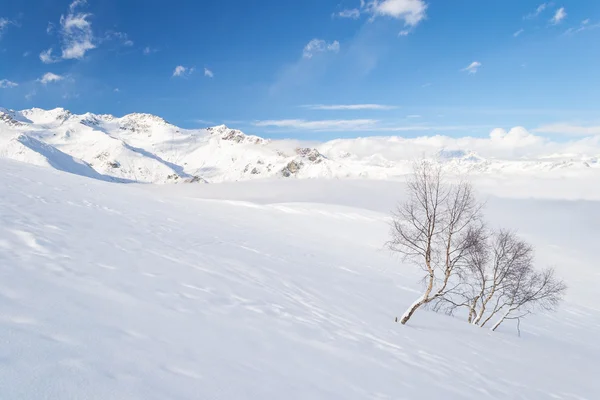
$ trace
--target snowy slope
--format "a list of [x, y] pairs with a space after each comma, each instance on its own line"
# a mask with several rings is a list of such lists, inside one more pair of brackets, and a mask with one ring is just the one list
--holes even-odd
[[[118, 185], [6, 160], [0, 160], [0, 338], [0, 398], [7, 399], [420, 399], [597, 399], [600, 393], [598, 372], [600, 324], [597, 291], [600, 279], [595, 261], [600, 202], [490, 198], [487, 209], [491, 222], [517, 229], [535, 245], [540, 263], [553, 262], [570, 287], [567, 300], [559, 313], [526, 320], [520, 339], [510, 324], [493, 334], [449, 317], [422, 311], [405, 327], [392, 321], [416, 297], [417, 276], [381, 249], [387, 230], [387, 212], [402, 193], [400, 184], [363, 181], [307, 181], [291, 196], [284, 180], [270, 182], [271, 191], [248, 194], [245, 184], [190, 186], [171, 188], [146, 185]], [[554, 185], [555, 197], [562, 191]]]
[[111, 115], [99, 115], [88, 113], [79, 116], [61, 108], [50, 110], [34, 109], [19, 111], [0, 109], [0, 156], [40, 165], [37, 155], [27, 157], [19, 150], [7, 145], [12, 138], [25, 136], [41, 142], [86, 163], [100, 175], [127, 181], [155, 183], [194, 182], [215, 182], [280, 178], [364, 178], [389, 180], [401, 177], [409, 171], [411, 162], [418, 157], [433, 158], [457, 171], [482, 175], [571, 177], [584, 173], [600, 174], [600, 136], [563, 143], [554, 142], [532, 135], [522, 128], [513, 128], [508, 132], [498, 129], [491, 132], [489, 138], [454, 138], [435, 136], [410, 139], [394, 136], [335, 140], [323, 143], [310, 143], [286, 140], [268, 140], [223, 126], [204, 129], [188, 130], [177, 127], [154, 115], [137, 113], [118, 118]]

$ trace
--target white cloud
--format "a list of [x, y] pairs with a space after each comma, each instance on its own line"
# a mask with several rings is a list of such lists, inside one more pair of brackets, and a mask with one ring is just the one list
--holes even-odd
[[62, 96], [63, 99], [66, 99], [79, 98], [79, 93], [64, 93]]
[[177, 66], [174, 71], [173, 74], [173, 76], [181, 76], [186, 73], [187, 68], [183, 66]]
[[91, 22], [88, 20], [93, 14], [76, 12], [77, 8], [86, 4], [86, 0], [74, 0], [70, 5], [67, 15], [61, 15], [60, 22], [60, 32], [62, 43], [62, 59], [82, 59], [86, 52], [95, 48], [94, 39]]
[[1, 81], [0, 79], [0, 89], [11, 88], [17, 87], [18, 85], [17, 83], [6, 79], [2, 79]]
[[333, 110], [389, 110], [397, 108], [396, 106], [383, 105], [379, 104], [358, 104], [336, 105], [325, 105], [318, 104], [314, 105], [308, 105], [303, 107], [314, 110], [328, 110], [326, 111]]
[[557, 123], [551, 124], [543, 125], [533, 130], [534, 132], [539, 133], [553, 134], [573, 136], [591, 136], [600, 135], [600, 125], [596, 126], [585, 126], [566, 123]]
[[8, 27], [10, 25], [17, 26], [18, 28], [19, 24], [18, 23], [12, 20], [10, 20], [6, 18], [0, 18], [0, 40], [4, 32]]
[[403, 30], [399, 32], [398, 36], [406, 36], [410, 34], [410, 30]]
[[570, 35], [574, 34], [587, 30], [595, 29], [600, 27], [600, 23], [592, 24], [590, 24], [590, 19], [586, 19], [581, 22], [580, 26], [568, 28], [564, 33], [564, 35]]
[[542, 142], [545, 140], [543, 138], [530, 134], [525, 128], [521, 127], [514, 127], [507, 132], [503, 129], [499, 128], [494, 129], [490, 134], [490, 138], [493, 143], [497, 143], [505, 145], [514, 146], [527, 146], [537, 144]]
[[61, 59], [83, 59], [88, 51], [92, 50], [104, 42], [111, 40], [117, 40], [124, 46], [133, 46], [134, 42], [128, 38], [126, 33], [114, 31], [110, 30], [99, 36], [95, 36], [92, 27], [91, 19], [93, 14], [80, 11], [80, 8], [87, 5], [87, 0], [75, 0], [70, 3], [67, 13], [60, 16], [59, 25], [57, 28], [51, 21], [47, 27], [47, 33], [51, 34], [56, 31], [60, 39], [61, 47], [61, 56], [52, 56], [52, 50], [50, 49], [40, 54], [40, 59], [45, 63], [57, 62]]
[[191, 121], [198, 124], [201, 124], [205, 126], [211, 126], [215, 124], [213, 121], [200, 119], [195, 119]]
[[513, 34], [514, 37], [517, 37], [521, 35], [524, 31], [524, 29], [520, 29], [514, 33]]
[[214, 73], [209, 69], [208, 68], [204, 68], [204, 76], [207, 77], [212, 78], [214, 77]]
[[31, 53], [30, 51], [25, 51], [22, 56], [24, 57], [28, 57]]
[[415, 119], [422, 118], [422, 116], [417, 114], [413, 114], [411, 115], [407, 115], [407, 117], [405, 118], [411, 119]]
[[145, 55], [149, 55], [158, 51], [158, 49], [149, 47], [150, 46], [146, 46], [143, 50], [143, 54]]
[[10, 23], [10, 21], [8, 19], [4, 18], [0, 18], [0, 34]]
[[267, 127], [273, 127], [282, 128], [297, 129], [315, 131], [328, 131], [351, 130], [362, 130], [372, 128], [379, 122], [377, 120], [367, 119], [335, 120], [315, 120], [311, 121], [300, 119], [286, 119], [282, 120], [267, 120], [254, 122], [254, 126]]
[[180, 65], [174, 69], [172, 76], [175, 77], [183, 77], [188, 76], [194, 72], [196, 68], [192, 67], [188, 67], [190, 68]]
[[133, 41], [129, 39], [127, 34], [123, 32], [109, 30], [104, 34], [104, 38], [100, 41], [105, 41], [114, 40], [119, 41], [123, 46], [127, 46], [129, 47], [134, 45]]
[[465, 68], [460, 71], [464, 71], [467, 72], [470, 74], [474, 74], [478, 72], [478, 70], [482, 65], [480, 62], [476, 61], [475, 61]]
[[554, 24], [558, 24], [563, 20], [566, 18], [567, 14], [564, 7], [560, 7], [555, 13], [551, 21]]
[[121, 91], [120, 90], [119, 88], [115, 88], [114, 91], [115, 92], [117, 93]]
[[74, 12], [77, 7], [82, 6], [87, 4], [87, 0], [75, 0], [70, 4], [69, 8], [70, 12]]
[[367, 2], [362, 2], [363, 9], [374, 17], [381, 16], [385, 16], [404, 21], [405, 25], [412, 27], [417, 26], [426, 16], [427, 4], [422, 0], [371, 0]]
[[26, 100], [30, 100], [36, 95], [36, 91], [34, 90], [32, 90], [29, 92], [24, 96]]
[[63, 80], [64, 78], [63, 76], [48, 72], [38, 79], [38, 81], [45, 85], [49, 83], [56, 82]]
[[50, 48], [49, 49], [41, 52], [39, 56], [39, 57], [42, 62], [46, 64], [55, 63], [61, 61], [61, 59], [52, 55], [53, 50], [54, 49]]
[[334, 16], [336, 16], [340, 18], [359, 19], [360, 17], [360, 10], [355, 8], [356, 9], [346, 9], [334, 14]]
[[541, 14], [547, 8], [549, 4], [547, 3], [542, 3], [537, 7], [535, 11], [525, 16], [524, 19], [531, 19], [535, 18]]
[[325, 40], [317, 39], [313, 39], [304, 47], [303, 54], [303, 58], [312, 58], [314, 54], [319, 53], [328, 52], [332, 52], [337, 53], [340, 49], [340, 43], [336, 40], [328, 44]]
[[283, 119], [281, 120], [262, 120], [251, 122], [255, 126], [262, 127], [279, 128], [282, 130], [296, 130], [313, 131], [317, 132], [322, 131], [326, 132], [345, 131], [384, 132], [387, 134], [394, 132], [457, 131], [461, 131], [477, 129], [489, 129], [489, 126], [442, 126], [419, 124], [405, 124], [383, 123], [382, 121], [374, 119], [347, 119], [325, 120]]

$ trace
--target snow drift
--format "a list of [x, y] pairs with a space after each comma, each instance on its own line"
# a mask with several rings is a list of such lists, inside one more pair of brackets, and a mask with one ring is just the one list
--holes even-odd
[[296, 181], [297, 189], [290, 192], [288, 180], [271, 180], [268, 192], [260, 182], [196, 186], [118, 185], [8, 160], [0, 160], [0, 338], [0, 399], [54, 398], [117, 399], [468, 399], [595, 399], [600, 392], [597, 369], [600, 352], [600, 311], [597, 304], [598, 276], [595, 250], [600, 204], [596, 201], [563, 201], [558, 187], [553, 182], [554, 200], [488, 198], [487, 214], [492, 223], [514, 228], [536, 246], [539, 263], [555, 263], [570, 288], [561, 312], [527, 319], [519, 339], [510, 323], [494, 334], [459, 320], [429, 312], [416, 314], [411, 326], [401, 326], [392, 321], [412, 301], [419, 286], [417, 275], [381, 249], [387, 234], [387, 213], [402, 194], [402, 186], [393, 182], [362, 181]]

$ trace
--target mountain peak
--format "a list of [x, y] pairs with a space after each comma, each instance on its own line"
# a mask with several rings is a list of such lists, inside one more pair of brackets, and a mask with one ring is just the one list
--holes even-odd
[[152, 123], [164, 125], [172, 125], [161, 117], [152, 114], [146, 113], [131, 113], [122, 117], [121, 119], [126, 120], [134, 120], [140, 122], [148, 123]]
[[223, 140], [228, 141], [232, 141], [237, 143], [241, 143], [264, 144], [269, 143], [269, 141], [263, 138], [256, 136], [252, 135], [248, 135], [239, 130], [232, 129], [223, 124], [218, 126], [210, 127], [206, 129], [211, 135], [219, 137]]

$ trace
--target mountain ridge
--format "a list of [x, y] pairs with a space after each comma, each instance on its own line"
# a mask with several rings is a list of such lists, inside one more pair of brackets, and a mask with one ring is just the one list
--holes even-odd
[[[178, 127], [159, 116], [146, 113], [133, 113], [118, 117], [108, 114], [75, 114], [63, 108], [47, 110], [36, 108], [18, 111], [0, 108], [0, 157], [56, 168], [60, 164], [63, 171], [120, 182], [162, 183], [195, 182], [217, 182], [272, 178], [338, 178], [396, 179], [407, 173], [414, 158], [418, 156], [429, 158], [459, 172], [517, 174], [524, 173], [543, 174], [557, 171], [567, 175], [589, 170], [600, 171], [600, 140], [579, 141], [561, 145], [530, 134], [521, 127], [503, 133], [496, 130], [487, 138], [451, 138], [438, 135], [411, 139], [394, 136], [334, 140], [317, 144], [287, 139], [268, 139], [222, 125], [200, 129], [186, 129]], [[24, 149], [15, 144], [14, 140], [43, 144]], [[61, 164], [51, 160], [53, 154], [60, 155]], [[76, 161], [66, 163], [63, 154]]]

